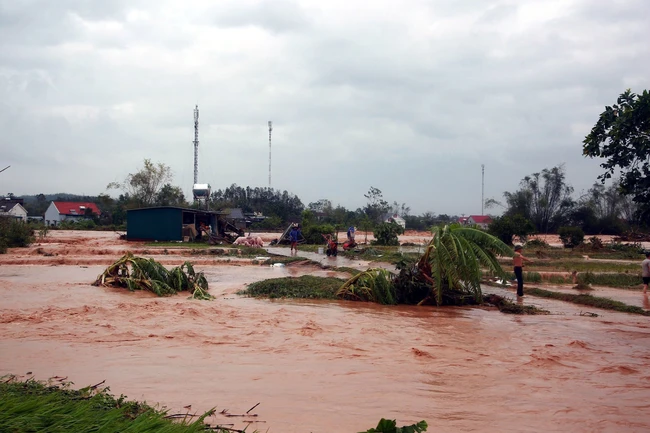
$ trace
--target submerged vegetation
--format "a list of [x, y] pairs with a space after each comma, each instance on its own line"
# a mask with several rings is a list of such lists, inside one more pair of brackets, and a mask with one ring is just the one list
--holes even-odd
[[490, 294], [484, 297], [484, 302], [495, 306], [502, 312], [507, 314], [528, 315], [543, 315], [550, 314], [549, 311], [530, 305], [523, 305], [515, 303], [501, 296], [494, 294]]
[[184, 291], [188, 291], [193, 299], [201, 299], [208, 300], [213, 298], [208, 292], [208, 283], [202, 272], [196, 272], [190, 262], [186, 262], [181, 266], [168, 270], [161, 264], [152, 259], [137, 257], [129, 252], [120, 259], [106, 269], [92, 285], [99, 286], [125, 287], [131, 291], [138, 290], [145, 290], [150, 291], [160, 296], [168, 296]]

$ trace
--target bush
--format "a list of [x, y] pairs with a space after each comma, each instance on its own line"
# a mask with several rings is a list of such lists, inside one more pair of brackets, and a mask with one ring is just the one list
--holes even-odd
[[305, 239], [305, 244], [321, 244], [325, 242], [323, 235], [334, 235], [336, 230], [334, 226], [329, 224], [325, 224], [321, 225], [311, 225], [306, 227], [302, 230], [302, 234]]
[[540, 239], [532, 239], [526, 243], [526, 247], [533, 248], [550, 248], [550, 245], [546, 242]]
[[517, 236], [525, 242], [527, 236], [535, 232], [535, 226], [529, 220], [520, 215], [509, 216], [508, 214], [503, 216], [494, 218], [493, 222], [488, 226], [488, 232], [499, 239], [507, 245], [512, 245], [513, 236]]
[[382, 223], [377, 226], [374, 231], [374, 235], [375, 239], [372, 243], [376, 245], [394, 246], [398, 246], [399, 244], [398, 236], [404, 233], [404, 228], [400, 225], [394, 222], [388, 223]]
[[597, 250], [604, 248], [604, 246], [601, 240], [596, 236], [593, 236], [589, 238], [589, 245], [592, 249]]
[[565, 248], [573, 248], [578, 246], [582, 244], [584, 240], [585, 235], [583, 231], [580, 227], [559, 227], [558, 234]]
[[5, 254], [8, 247], [25, 247], [34, 241], [34, 231], [32, 226], [23, 222], [18, 220], [0, 217], [0, 252]]

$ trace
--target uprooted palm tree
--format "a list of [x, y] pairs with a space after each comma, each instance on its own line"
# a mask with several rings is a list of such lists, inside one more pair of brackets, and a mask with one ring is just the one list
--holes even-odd
[[508, 246], [492, 235], [475, 228], [453, 224], [433, 228], [433, 237], [422, 256], [414, 263], [402, 263], [398, 266], [399, 274], [393, 274], [383, 269], [370, 269], [348, 280], [337, 292], [337, 296], [344, 299], [361, 300], [390, 304], [417, 304], [434, 303], [438, 305], [449, 304], [460, 304], [468, 302], [481, 302], [482, 298], [480, 283], [484, 269], [504, 279], [505, 275], [496, 256], [511, 256], [512, 252]]

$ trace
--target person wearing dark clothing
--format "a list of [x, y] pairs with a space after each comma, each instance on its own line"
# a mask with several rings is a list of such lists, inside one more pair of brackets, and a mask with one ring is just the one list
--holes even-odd
[[517, 296], [524, 296], [523, 287], [523, 262], [533, 262], [520, 254], [523, 249], [522, 245], [517, 245], [515, 248], [514, 258], [513, 256], [514, 273], [516, 277], [518, 285], [517, 288]]
[[354, 226], [350, 226], [347, 232], [347, 237], [349, 241], [354, 242], [355, 234], [355, 230]]
[[293, 254], [294, 250], [297, 252], [297, 244], [301, 233], [299, 227], [295, 224], [289, 234], [290, 241], [291, 243], [291, 251]]

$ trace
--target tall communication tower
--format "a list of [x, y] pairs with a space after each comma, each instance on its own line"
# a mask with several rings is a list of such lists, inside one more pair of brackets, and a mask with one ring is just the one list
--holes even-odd
[[271, 143], [272, 125], [272, 121], [268, 121], [269, 139], [269, 184], [269, 188], [271, 188]]
[[481, 215], [484, 215], [484, 173], [485, 165], [483, 164], [481, 165], [482, 169], [482, 187], [481, 206]]
[[198, 137], [199, 133], [199, 112], [198, 105], [196, 105], [194, 111], [194, 142], [193, 140], [194, 148], [194, 184], [198, 184], [198, 153], [199, 141]]

